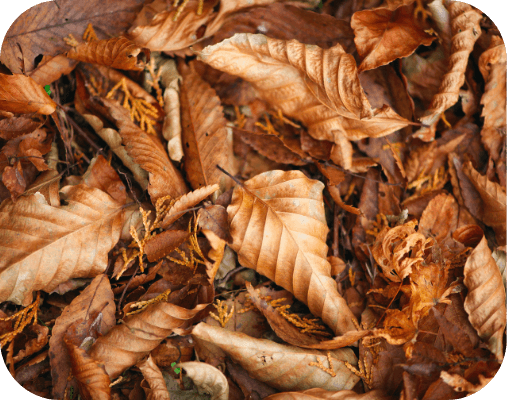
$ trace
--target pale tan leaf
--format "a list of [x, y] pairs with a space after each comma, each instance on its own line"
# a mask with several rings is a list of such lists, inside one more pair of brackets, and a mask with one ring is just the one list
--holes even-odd
[[[331, 352], [331, 367], [325, 353], [316, 350], [302, 349], [292, 346], [283, 345], [269, 340], [252, 338], [244, 334], [230, 331], [204, 323], [200, 323], [193, 328], [192, 335], [196, 340], [217, 346], [248, 371], [250, 376], [280, 390], [303, 390], [315, 387], [330, 390], [336, 390], [351, 389], [360, 379], [345, 367], [345, 361], [355, 365], [357, 361], [355, 356], [351, 349], [341, 349]], [[308, 365], [313, 362], [319, 362], [327, 368], [332, 367], [336, 375], [334, 377], [316, 366]]]
[[393, 397], [389, 396], [380, 390], [373, 390], [362, 394], [358, 394], [352, 390], [330, 391], [327, 390], [314, 388], [300, 392], [287, 392], [274, 394], [264, 399], [265, 400], [393, 400]]
[[80, 392], [85, 400], [108, 400], [112, 399], [110, 391], [110, 379], [104, 370], [103, 366], [89, 356], [84, 349], [79, 348], [68, 340], [65, 340], [71, 361], [72, 375], [77, 379]]
[[493, 228], [495, 232], [497, 241], [499, 245], [506, 245], [506, 192], [498, 183], [488, 180], [486, 175], [481, 175], [473, 167], [470, 160], [463, 165], [463, 171], [467, 176], [480, 195], [482, 202], [479, 216], [483, 223]]
[[242, 265], [256, 270], [292, 293], [307, 305], [313, 314], [320, 317], [337, 335], [356, 329], [354, 324], [355, 318], [336, 288], [336, 283], [331, 277], [331, 267], [327, 259], [328, 248], [326, 244], [328, 229], [325, 218], [322, 191], [324, 186], [321, 182], [309, 179], [300, 171], [279, 171], [275, 170], [258, 175], [234, 189], [232, 201], [228, 208], [231, 235], [233, 239], [232, 249], [237, 252], [239, 261]]
[[504, 347], [503, 346], [504, 332], [506, 324], [506, 294], [500, 271], [493, 258], [485, 237], [479, 227], [471, 224], [457, 230], [454, 235], [455, 239], [467, 245], [475, 247], [466, 262], [464, 269], [464, 282], [468, 289], [468, 293], [464, 303], [464, 307], [471, 323], [481, 338], [487, 341], [488, 347], [498, 360], [503, 360]]
[[169, 392], [168, 392], [166, 384], [161, 371], [155, 363], [151, 355], [146, 359], [136, 365], [141, 371], [145, 379], [149, 385], [149, 390], [145, 389], [147, 393], [146, 400], [170, 400]]
[[107, 335], [99, 337], [90, 350], [90, 355], [96, 360], [105, 364], [105, 369], [111, 379], [115, 379], [126, 369], [136, 364], [146, 356], [177, 328], [186, 327], [199, 312], [206, 308], [208, 304], [201, 304], [190, 310], [165, 302], [161, 302], [150, 306], [145, 310], [124, 319], [123, 323], [112, 328]]
[[[67, 306], [56, 320], [52, 330], [49, 353], [53, 382], [53, 393], [54, 398], [63, 398], [66, 386], [68, 382], [67, 377], [71, 367], [71, 362], [64, 343], [64, 335], [72, 325], [79, 323], [84, 326], [89, 325], [89, 320], [99, 313], [103, 313], [98, 329], [102, 334], [106, 334], [108, 330], [114, 326], [116, 322], [115, 315], [115, 306], [113, 294], [108, 277], [102, 274], [98, 276]], [[85, 339], [85, 334], [81, 337], [77, 338], [78, 342]], [[86, 328], [83, 333], [87, 334]]]
[[118, 126], [118, 132], [122, 138], [122, 142], [127, 152], [138, 165], [149, 173], [149, 180], [148, 191], [154, 204], [159, 197], [169, 196], [176, 198], [186, 193], [187, 189], [185, 182], [181, 176], [180, 172], [176, 169], [170, 160], [164, 147], [158, 138], [152, 135], [149, 135], [131, 121], [127, 110], [114, 101], [105, 99], [101, 99]]
[[176, 365], [184, 370], [194, 383], [200, 390], [210, 394], [211, 400], [229, 400], [229, 385], [227, 379], [221, 371], [209, 364], [201, 362], [185, 362]]
[[410, 123], [387, 107], [381, 110], [372, 110], [359, 81], [356, 65], [352, 55], [346, 53], [339, 44], [324, 50], [314, 45], [306, 45], [294, 40], [289, 41], [272, 39], [260, 34], [236, 34], [231, 38], [204, 49], [198, 55], [200, 59], [214, 68], [242, 78], [252, 84], [262, 99], [281, 109], [284, 114], [302, 121], [308, 127], [310, 135], [319, 140], [335, 141], [336, 135], [345, 135], [348, 139], [355, 140], [371, 136], [384, 136]]
[[74, 0], [58, 0], [58, 2], [45, 2], [37, 5], [24, 12], [9, 28], [2, 46], [0, 61], [4, 64], [14, 73], [28, 73], [33, 70], [37, 58], [40, 54], [48, 56], [55, 56], [69, 50], [69, 46], [62, 39], [71, 33], [76, 38], [81, 38], [89, 23], [101, 29], [96, 31], [100, 39], [116, 36], [127, 29], [135, 18], [143, 0], [125, 0], [121, 2], [115, 2], [99, 0], [90, 0], [78, 3]]
[[142, 71], [145, 67], [145, 63], [142, 58], [143, 55], [149, 60], [150, 51], [146, 49], [142, 49], [124, 37], [113, 38], [86, 42], [74, 47], [65, 54], [68, 58], [84, 62], [98, 64], [117, 69]]
[[50, 292], [61, 283], [73, 278], [95, 277], [106, 269], [108, 252], [112, 249], [118, 240], [123, 224], [123, 205], [115, 201], [104, 192], [82, 184], [75, 186], [66, 186], [60, 190], [67, 205], [59, 207], [52, 207], [47, 204], [43, 196], [39, 193], [18, 199], [15, 204], [6, 200], [0, 208], [0, 244], [3, 256], [0, 260], [0, 301], [8, 300], [20, 304], [30, 304], [32, 291], [43, 290]]
[[503, 40], [497, 36], [492, 36], [490, 47], [483, 53], [479, 59], [479, 67], [486, 82], [484, 93], [481, 99], [481, 103], [484, 107], [482, 113], [484, 119], [484, 123], [481, 133], [481, 140], [493, 160], [497, 162], [500, 156], [501, 150], [505, 142], [506, 120], [506, 79], [505, 72], [507, 59], [506, 50]]
[[408, 6], [414, 0], [404, 0], [385, 4], [380, 7], [356, 12], [351, 18], [351, 26], [354, 30], [356, 46], [362, 61], [359, 67], [359, 71], [374, 69], [391, 62], [398, 58], [406, 57], [413, 53], [419, 45], [429, 46], [436, 37], [428, 34], [420, 27], [414, 16], [412, 8]]
[[10, 75], [0, 74], [0, 110], [16, 113], [38, 113], [46, 115], [52, 114], [56, 109], [56, 103], [51, 99], [42, 86], [37, 83], [31, 78], [27, 76], [19, 74]]
[[199, 203], [218, 190], [219, 188], [218, 184], [216, 184], [203, 187], [198, 189], [184, 195], [177, 200], [166, 215], [161, 223], [161, 227], [165, 229], [182, 216], [186, 211], [188, 209], [193, 207]]
[[423, 127], [413, 135], [425, 141], [429, 141], [433, 140], [436, 126], [441, 114], [456, 103], [459, 98], [459, 90], [465, 81], [465, 72], [468, 62], [468, 58], [473, 49], [475, 43], [481, 34], [481, 30], [479, 22], [482, 18], [482, 14], [474, 9], [468, 4], [458, 1], [454, 1], [449, 4], [449, 9], [451, 21], [451, 28], [453, 36], [451, 40], [451, 53], [448, 60], [447, 70], [446, 74], [442, 77], [438, 93], [434, 95], [429, 108], [420, 120], [424, 124], [429, 125], [429, 127]]
[[71, 73], [77, 65], [78, 61], [68, 58], [65, 55], [61, 54], [54, 57], [45, 57], [37, 67], [27, 75], [35, 81], [35, 82], [42, 86], [50, 84], [59, 79], [62, 75], [66, 75]]
[[181, 63], [179, 67], [183, 80], [181, 90], [181, 99], [182, 111], [181, 115], [182, 129], [182, 143], [185, 156], [184, 166], [187, 178], [193, 189], [209, 185], [218, 184], [223, 191], [230, 187], [232, 181], [215, 166], [219, 165], [231, 174], [236, 174], [232, 170], [233, 163], [232, 136], [228, 134], [226, 127], [226, 121], [220, 101], [214, 89], [197, 74], [192, 66]]

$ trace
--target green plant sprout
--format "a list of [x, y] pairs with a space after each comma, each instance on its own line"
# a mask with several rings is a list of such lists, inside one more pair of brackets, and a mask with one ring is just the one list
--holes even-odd
[[175, 367], [176, 363], [177, 364], [176, 362], [172, 362], [171, 365], [171, 367], [175, 369], [174, 370], [174, 372], [177, 374], [179, 374], [181, 370], [181, 368], [174, 368]]

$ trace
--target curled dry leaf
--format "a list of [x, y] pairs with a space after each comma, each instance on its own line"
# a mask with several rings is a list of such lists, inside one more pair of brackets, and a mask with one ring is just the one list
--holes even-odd
[[110, 385], [111, 382], [109, 377], [104, 370], [103, 366], [89, 356], [84, 349], [78, 347], [68, 340], [65, 340], [71, 362], [72, 374], [78, 382], [79, 390], [85, 400], [111, 400]]
[[28, 74], [35, 82], [42, 86], [48, 85], [56, 81], [63, 75], [70, 74], [78, 64], [79, 61], [68, 58], [64, 54], [60, 54], [53, 57], [47, 57], [41, 61], [37, 68], [32, 71]]
[[229, 385], [227, 379], [221, 371], [209, 364], [201, 362], [185, 362], [176, 365], [184, 370], [194, 383], [200, 390], [210, 394], [210, 400], [229, 400]]
[[160, 226], [165, 229], [178, 219], [189, 209], [195, 206], [219, 189], [219, 184], [214, 184], [208, 186], [197, 189], [180, 197], [174, 204], [170, 209], [164, 218]]
[[170, 400], [169, 393], [164, 379], [162, 373], [158, 367], [155, 363], [151, 355], [146, 359], [136, 365], [141, 371], [145, 379], [149, 385], [149, 389], [145, 388], [146, 396], [147, 400]]
[[108, 277], [102, 274], [94, 278], [94, 279], [63, 311], [61, 315], [56, 319], [51, 335], [49, 355], [50, 360], [53, 384], [53, 393], [54, 398], [63, 398], [68, 381], [67, 379], [70, 369], [71, 362], [64, 343], [64, 336], [70, 327], [77, 324], [82, 324], [80, 331], [82, 336], [74, 339], [79, 342], [85, 339], [88, 334], [88, 328], [92, 322], [92, 318], [99, 313], [103, 314], [97, 330], [102, 334], [106, 334], [108, 330], [115, 325], [115, 306], [113, 294]]
[[486, 238], [479, 227], [472, 225], [467, 225], [455, 231], [453, 237], [466, 245], [471, 245], [475, 247], [465, 263], [464, 274], [464, 283], [468, 289], [468, 293], [464, 303], [464, 307], [469, 316], [469, 320], [481, 338], [487, 341], [488, 347], [498, 360], [503, 360], [504, 347], [503, 346], [504, 332], [506, 324], [506, 295], [501, 274], [488, 246]]
[[[200, 323], [192, 329], [194, 339], [217, 346], [231, 357], [237, 363], [247, 370], [250, 376], [280, 390], [303, 390], [316, 387], [329, 390], [344, 389], [351, 389], [360, 379], [345, 366], [344, 361], [354, 365], [357, 361], [355, 356], [351, 349], [341, 349], [333, 351], [329, 360], [325, 354], [317, 350], [303, 349], [279, 344], [275, 342], [263, 339], [254, 339], [244, 334], [230, 331], [204, 323]], [[333, 369], [336, 375], [334, 376], [315, 366], [308, 365], [312, 362], [318, 362], [322, 365]]]
[[23, 349], [19, 351], [17, 355], [13, 357], [13, 363], [16, 363], [31, 355], [36, 353], [45, 347], [49, 339], [48, 337], [49, 329], [47, 326], [43, 326], [38, 324], [30, 325], [30, 330], [35, 333], [37, 337], [28, 341]]
[[52, 291], [60, 284], [72, 278], [93, 277], [103, 272], [107, 266], [108, 253], [118, 241], [123, 222], [123, 206], [101, 190], [82, 185], [66, 186], [60, 190], [68, 205], [57, 207], [50, 207], [40, 193], [21, 198], [15, 203], [6, 200], [0, 208], [0, 242], [3, 249], [3, 256], [0, 261], [0, 301], [7, 300], [26, 305], [31, 302], [31, 292], [37, 290]]
[[99, 0], [91, 0], [79, 4], [72, 0], [60, 0], [56, 2], [47, 2], [36, 5], [23, 13], [9, 28], [2, 46], [0, 61], [4, 64], [14, 73], [29, 73], [34, 69], [37, 57], [41, 54], [48, 56], [55, 56], [64, 52], [69, 49], [63, 38], [70, 34], [77, 38], [81, 37], [89, 23], [100, 27], [99, 35], [103, 38], [116, 36], [127, 29], [134, 19], [143, 0], [127, 0], [120, 2], [114, 2]]
[[274, 394], [264, 399], [267, 400], [392, 400], [393, 398], [380, 390], [373, 390], [362, 394], [358, 394], [351, 390], [331, 391], [315, 388], [299, 392], [287, 392]]
[[451, 42], [451, 53], [448, 60], [447, 72], [442, 78], [438, 93], [434, 95], [428, 110], [420, 120], [424, 124], [429, 125], [429, 127], [424, 127], [415, 133], [414, 136], [425, 141], [429, 141], [433, 140], [436, 126], [441, 114], [456, 103], [459, 98], [459, 90], [465, 81], [465, 72], [468, 62], [468, 58], [473, 49], [475, 43], [481, 34], [480, 21], [483, 15], [478, 11], [474, 10], [470, 5], [459, 1], [450, 2], [449, 8], [451, 23], [451, 28], [453, 36]]
[[180, 173], [174, 166], [170, 160], [164, 147], [158, 138], [152, 135], [149, 135], [131, 121], [127, 111], [113, 100], [102, 99], [103, 103], [108, 109], [112, 118], [114, 119], [118, 127], [118, 132], [122, 138], [122, 142], [127, 152], [138, 165], [149, 173], [149, 184], [148, 189], [152, 202], [155, 203], [157, 199], [168, 195], [175, 199], [187, 192], [187, 187]]
[[275, 170], [258, 175], [234, 189], [232, 201], [228, 208], [231, 235], [233, 239], [232, 248], [237, 252], [239, 262], [244, 266], [254, 269], [289, 291], [306, 304], [314, 315], [319, 316], [337, 335], [356, 330], [354, 323], [356, 319], [337, 290], [336, 282], [331, 278], [331, 267], [327, 259], [328, 248], [326, 244], [328, 229], [325, 219], [322, 191], [324, 186], [321, 182], [309, 179], [300, 171], [279, 171]]
[[51, 99], [42, 86], [37, 83], [31, 78], [27, 76], [19, 74], [10, 75], [0, 74], [0, 110], [16, 113], [38, 113], [46, 115], [52, 114], [56, 109], [56, 103]]
[[109, 39], [95, 40], [81, 44], [71, 49], [65, 54], [68, 58], [84, 62], [98, 64], [117, 69], [142, 71], [145, 66], [145, 61], [141, 58], [146, 56], [146, 62], [149, 61], [150, 52], [146, 49], [142, 49], [125, 37], [118, 37]]
[[232, 146], [232, 135], [228, 134], [226, 127], [227, 122], [223, 115], [223, 111], [220, 101], [214, 89], [199, 76], [191, 66], [181, 63], [179, 67], [183, 80], [181, 90], [181, 99], [182, 111], [181, 115], [182, 131], [182, 143], [185, 156], [184, 166], [187, 178], [193, 189], [218, 183], [222, 190], [226, 190], [230, 187], [231, 180], [215, 166], [219, 165], [233, 175], [232, 166], [233, 155]]
[[161, 302], [150, 306], [140, 313], [124, 318], [123, 323], [112, 328], [107, 335], [99, 337], [90, 350], [90, 355], [95, 359], [105, 364], [105, 370], [112, 379], [118, 377], [123, 371], [139, 362], [154, 349], [177, 328], [186, 327], [198, 313], [207, 307], [207, 304], [201, 304], [190, 310], [169, 303]]
[[351, 26], [354, 30], [355, 36], [354, 40], [359, 54], [363, 61], [359, 66], [359, 71], [374, 69], [391, 62], [398, 58], [406, 57], [412, 54], [419, 45], [429, 46], [436, 37], [427, 34], [418, 24], [414, 16], [412, 8], [408, 6], [414, 0], [403, 0], [385, 3], [382, 7], [355, 12], [351, 20]]
[[493, 228], [495, 232], [497, 241], [499, 245], [506, 245], [506, 192], [498, 183], [489, 181], [486, 175], [481, 175], [473, 168], [472, 163], [469, 161], [463, 165], [463, 171], [467, 176], [479, 194], [482, 201], [480, 208], [479, 217], [485, 224]]
[[507, 59], [506, 50], [503, 40], [498, 36], [492, 36], [490, 47], [479, 57], [479, 67], [486, 82], [484, 93], [481, 99], [481, 103], [484, 107], [482, 113], [484, 119], [484, 123], [481, 133], [482, 142], [493, 160], [497, 162], [500, 156], [501, 149], [505, 140], [505, 135], [501, 133], [506, 131], [506, 78], [505, 73]]

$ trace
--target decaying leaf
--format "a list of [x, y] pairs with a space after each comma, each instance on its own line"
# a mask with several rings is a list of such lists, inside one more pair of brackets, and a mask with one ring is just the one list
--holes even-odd
[[406, 57], [413, 53], [419, 45], [429, 46], [435, 38], [425, 32], [418, 24], [414, 17], [411, 7], [407, 6], [414, 0], [387, 1], [384, 6], [354, 13], [351, 20], [351, 26], [354, 30], [355, 36], [354, 40], [362, 60], [358, 71], [370, 70], [389, 63], [397, 58]]
[[[317, 350], [303, 349], [279, 344], [263, 339], [255, 339], [241, 333], [231, 332], [219, 327], [213, 327], [203, 322], [193, 328], [192, 335], [196, 340], [216, 345], [225, 352], [236, 362], [249, 372], [251, 376], [280, 390], [303, 390], [316, 387], [329, 390], [343, 389], [351, 389], [357, 382], [359, 378], [344, 366], [344, 361], [356, 364], [355, 357], [351, 349], [341, 349], [333, 351], [328, 359], [324, 353]], [[333, 369], [334, 376], [315, 366], [309, 366], [312, 362]]]
[[149, 385], [149, 389], [145, 388], [147, 400], [170, 400], [169, 393], [167, 389], [166, 384], [161, 371], [155, 363], [151, 355], [146, 359], [136, 365], [141, 371], [145, 379]]
[[267, 400], [389, 400], [393, 398], [385, 394], [385, 392], [378, 390], [369, 391], [368, 393], [360, 394], [350, 390], [331, 391], [316, 388], [298, 392], [286, 392], [274, 394], [264, 399]]
[[49, 206], [43, 196], [37, 193], [20, 199], [15, 203], [6, 200], [0, 208], [0, 236], [4, 255], [0, 261], [0, 299], [12, 301], [18, 304], [30, 304], [33, 290], [43, 290], [50, 292], [61, 283], [73, 278], [92, 277], [101, 273], [107, 268], [107, 254], [118, 241], [123, 221], [123, 205], [114, 200], [108, 195], [100, 190], [82, 184], [75, 186], [66, 186], [60, 190], [68, 205], [60, 207]]
[[214, 367], [206, 363], [198, 362], [187, 362], [176, 365], [183, 369], [201, 391], [204, 391], [210, 394], [211, 400], [229, 400], [229, 385], [227, 379], [221, 371]]
[[201, 304], [190, 310], [165, 302], [161, 302], [150, 306], [142, 312], [128, 317], [120, 324], [112, 328], [107, 335], [99, 337], [90, 350], [91, 357], [100, 362], [104, 363], [107, 374], [113, 379], [119, 376], [125, 369], [136, 364], [154, 349], [170, 334], [177, 328], [182, 328], [207, 306], [207, 304]]
[[330, 277], [331, 267], [327, 259], [327, 249], [326, 240], [328, 229], [325, 222], [322, 195], [324, 185], [320, 182], [308, 179], [304, 174], [298, 171], [271, 171], [257, 176], [235, 188], [231, 204], [227, 209], [233, 241], [232, 247], [238, 254], [238, 260], [243, 265], [256, 270], [292, 293], [300, 300], [307, 304], [313, 314], [320, 317], [337, 335], [356, 329], [354, 324], [355, 318], [336, 288], [336, 282]]
[[143, 71], [146, 62], [141, 59], [143, 55], [149, 59], [149, 50], [140, 48], [125, 37], [119, 37], [101, 40], [96, 40], [81, 44], [71, 49], [65, 54], [68, 58], [89, 63], [94, 63], [117, 69]]
[[56, 103], [51, 99], [42, 86], [37, 83], [31, 78], [27, 76], [19, 74], [11, 75], [0, 74], [0, 108], [5, 111], [9, 111], [15, 113], [38, 113], [46, 115], [52, 114], [56, 109]]

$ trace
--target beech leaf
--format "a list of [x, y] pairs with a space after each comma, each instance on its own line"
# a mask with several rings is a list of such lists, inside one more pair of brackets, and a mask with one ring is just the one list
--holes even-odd
[[39, 193], [18, 199], [17, 203], [7, 200], [0, 206], [0, 241], [3, 255], [0, 261], [0, 301], [7, 300], [26, 305], [31, 302], [31, 293], [37, 290], [52, 291], [60, 284], [72, 278], [94, 277], [106, 270], [108, 253], [118, 241], [123, 222], [123, 205], [117, 202], [103, 191], [83, 185], [67, 186], [60, 190], [68, 205], [53, 208], [47, 204], [43, 196]]
[[170, 400], [169, 393], [162, 373], [158, 367], [155, 363], [151, 355], [146, 359], [136, 365], [141, 371], [145, 379], [149, 385], [149, 389], [145, 389], [147, 396], [146, 395], [147, 400]]
[[275, 170], [258, 175], [234, 189], [232, 201], [228, 208], [231, 235], [233, 239], [232, 248], [237, 252], [239, 261], [242, 265], [256, 270], [292, 293], [307, 305], [313, 314], [320, 317], [337, 335], [356, 329], [354, 324], [355, 318], [336, 288], [336, 283], [331, 277], [331, 266], [327, 260], [327, 248], [326, 241], [328, 229], [325, 219], [322, 191], [324, 186], [321, 182], [309, 179], [300, 171], [279, 171]]
[[201, 362], [185, 362], [177, 364], [177, 366], [183, 369], [192, 380], [195, 385], [202, 391], [204, 391], [210, 394], [211, 400], [229, 400], [229, 385], [227, 379], [221, 371], [209, 364]]
[[16, 113], [38, 113], [46, 115], [52, 114], [56, 109], [56, 103], [51, 99], [42, 86], [38, 84], [30, 77], [19, 74], [10, 75], [0, 74], [0, 109]]
[[331, 391], [315, 388], [299, 392], [286, 392], [274, 394], [267, 397], [263, 400], [392, 400], [393, 398], [380, 390], [373, 390], [362, 394], [358, 394], [351, 390]]

